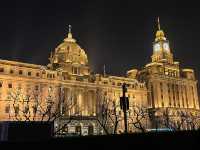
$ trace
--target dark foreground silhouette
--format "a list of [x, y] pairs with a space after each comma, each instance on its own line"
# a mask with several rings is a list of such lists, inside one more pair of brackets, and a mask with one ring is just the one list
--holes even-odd
[[0, 143], [6, 144], [15, 143], [27, 143], [32, 144], [33, 147], [37, 148], [39, 142], [47, 145], [49, 148], [53, 145], [61, 146], [61, 145], [74, 148], [79, 147], [82, 149], [91, 149], [96, 148], [105, 149], [124, 148], [128, 149], [141, 148], [149, 149], [153, 148], [158, 149], [163, 149], [184, 148], [190, 148], [192, 149], [196, 147], [200, 147], [200, 131], [190, 131], [168, 132], [156, 132], [128, 134], [114, 135], [89, 136], [81, 136], [71, 137], [57, 138], [53, 137], [52, 131], [52, 124], [48, 123], [36, 124], [37, 123], [25, 124], [16, 123], [15, 125], [10, 125], [8, 133], [7, 139]]

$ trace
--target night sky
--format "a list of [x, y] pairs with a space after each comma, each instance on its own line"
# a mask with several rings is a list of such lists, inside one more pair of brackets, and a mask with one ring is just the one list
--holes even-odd
[[48, 58], [50, 54], [63, 40], [67, 36], [68, 24], [72, 24], [72, 30], [73, 36], [81, 47], [85, 50], [88, 55], [89, 63], [93, 71], [97, 73], [102, 73], [104, 63], [106, 66], [106, 72], [113, 75], [124, 75], [129, 69], [142, 67], [151, 60], [152, 50], [152, 43], [154, 40], [157, 27], [156, 21], [158, 16], [160, 16], [161, 27], [165, 32], [167, 38], [170, 42], [170, 46], [176, 60], [180, 61], [181, 66], [194, 68], [197, 72], [199, 77], [200, 71], [200, 63], [199, 59], [200, 43], [200, 9], [196, 4], [190, 5], [177, 2], [164, 2], [158, 3], [154, 2], [148, 3], [137, 3], [133, 1], [102, 1], [88, 1], [84, 0], [80, 1], [63, 1], [59, 0], [55, 1], [20, 0], [18, 1], [11, 1], [1, 2], [0, 9], [0, 59], [15, 60], [24, 62], [45, 65], [49, 63]]

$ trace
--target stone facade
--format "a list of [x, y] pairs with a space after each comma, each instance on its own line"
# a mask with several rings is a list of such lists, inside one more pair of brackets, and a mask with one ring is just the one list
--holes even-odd
[[[147, 90], [144, 83], [140, 82], [134, 77], [120, 77], [108, 75], [94, 74], [91, 73], [86, 53], [77, 43], [73, 38], [70, 30], [66, 39], [52, 52], [49, 59], [50, 63], [46, 66], [4, 60], [0, 60], [0, 96], [1, 94], [0, 103], [0, 121], [17, 120], [27, 120], [41, 120], [41, 116], [45, 111], [49, 103], [53, 103], [54, 110], [58, 109], [57, 105], [61, 99], [68, 100], [72, 100], [75, 104], [72, 109], [68, 110], [64, 116], [81, 116], [90, 118], [96, 116], [99, 110], [98, 108], [100, 100], [99, 95], [103, 98], [109, 99], [119, 104], [119, 98], [122, 94], [121, 86], [125, 81], [128, 87], [128, 91], [127, 96], [129, 97], [130, 103], [147, 106]], [[83, 127], [86, 121], [78, 119], [80, 121], [75, 120], [69, 126], [75, 127], [80, 125]], [[42, 106], [38, 107], [38, 114], [33, 118], [34, 106], [38, 104], [38, 100]], [[61, 117], [60, 123], [67, 121], [62, 119], [68, 117]], [[28, 106], [28, 116], [24, 113]], [[98, 126], [96, 121], [92, 121], [94, 126]], [[55, 125], [59, 126], [59, 122]], [[92, 122], [91, 118], [89, 122]], [[48, 118], [47, 116], [44, 120]]]
[[169, 46], [169, 42], [166, 38], [164, 32], [160, 28], [160, 24], [156, 33], [156, 37], [153, 43], [153, 50], [152, 61], [145, 66], [143, 70], [138, 71], [138, 77], [139, 81], [145, 82], [148, 90], [149, 88], [148, 99], [148, 106], [156, 110], [161, 112], [167, 108], [176, 114], [179, 112], [197, 113], [199, 116], [199, 102], [197, 88], [197, 79], [195, 78], [195, 74], [193, 69], [184, 68], [180, 68], [178, 61], [174, 61], [172, 51]]
[[[126, 83], [128, 89], [127, 96], [131, 106], [145, 107], [150, 110], [155, 114], [160, 111], [165, 110], [165, 108], [172, 108], [178, 111], [182, 110], [186, 111], [199, 112], [199, 103], [197, 91], [197, 79], [196, 81], [193, 69], [180, 69], [179, 62], [175, 62], [167, 40], [163, 31], [159, 28], [156, 34], [156, 38], [153, 44], [153, 49], [152, 62], [148, 64], [141, 70], [133, 69], [128, 71], [126, 76], [121, 77], [103, 74], [92, 74], [89, 65], [87, 55], [83, 49], [77, 44], [76, 40], [72, 37], [71, 28], [69, 28], [69, 33], [62, 43], [56, 47], [54, 53], [52, 51], [49, 59], [50, 63], [46, 66], [25, 63], [13, 61], [0, 60], [0, 121], [25, 120], [48, 120], [48, 115], [43, 116], [44, 112], [53, 104], [54, 113], [56, 110], [63, 115], [55, 123], [55, 127], [57, 128], [71, 119], [73, 120], [64, 128], [64, 132], [78, 132], [83, 135], [92, 134], [101, 134], [100, 127], [95, 117], [101, 111], [99, 107], [102, 99], [109, 99], [118, 104], [120, 96], [122, 96], [122, 84]], [[74, 106], [63, 113], [63, 101], [73, 101]], [[119, 121], [119, 132], [123, 127], [123, 122]], [[40, 106], [35, 113], [35, 106]], [[149, 118], [148, 121], [142, 121], [149, 125]], [[119, 114], [120, 107], [116, 109]], [[129, 117], [131, 114], [131, 107], [129, 111]]]

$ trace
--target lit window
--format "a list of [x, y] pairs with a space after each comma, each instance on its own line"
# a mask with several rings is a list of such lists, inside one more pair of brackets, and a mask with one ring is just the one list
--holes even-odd
[[167, 69], [165, 72], [165, 75], [168, 75], [169, 73]]

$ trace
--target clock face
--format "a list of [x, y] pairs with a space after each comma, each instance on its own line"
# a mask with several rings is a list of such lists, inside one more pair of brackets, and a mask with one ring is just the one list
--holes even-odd
[[157, 43], [155, 44], [154, 45], [154, 51], [156, 52], [160, 50], [160, 45], [161, 44]]
[[168, 43], [164, 43], [163, 45], [163, 49], [167, 51], [169, 51], [169, 44]]

